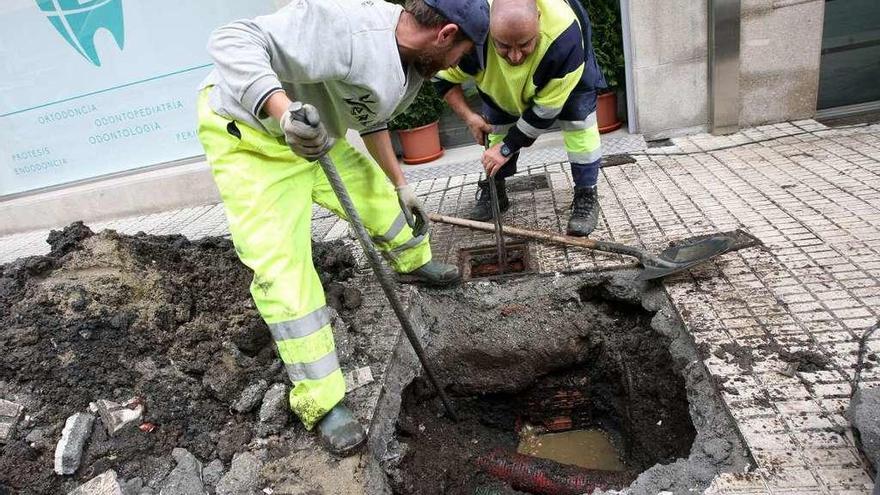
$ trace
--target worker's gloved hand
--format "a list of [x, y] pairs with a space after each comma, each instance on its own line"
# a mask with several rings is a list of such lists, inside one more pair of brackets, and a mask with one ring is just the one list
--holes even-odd
[[400, 206], [404, 214], [407, 224], [412, 228], [414, 237], [418, 237], [423, 235], [428, 232], [429, 226], [429, 220], [428, 215], [422, 203], [415, 194], [410, 185], [406, 184], [396, 188], [397, 193]]
[[280, 120], [280, 124], [285, 136], [285, 140], [295, 154], [310, 161], [317, 160], [332, 148], [333, 143], [320, 119], [317, 109], [312, 105], [293, 102]]

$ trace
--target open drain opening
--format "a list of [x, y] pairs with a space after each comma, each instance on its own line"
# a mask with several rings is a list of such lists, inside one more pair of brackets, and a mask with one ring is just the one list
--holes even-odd
[[395, 438], [402, 447], [399, 462], [387, 469], [396, 494], [555, 493], [592, 493], [593, 489], [620, 489], [629, 485], [639, 473], [656, 464], [672, 462], [689, 454], [696, 432], [690, 418], [685, 383], [668, 350], [670, 341], [650, 328], [651, 314], [636, 305], [604, 300], [602, 286], [573, 284], [560, 278], [524, 280], [489, 295], [485, 287], [454, 296], [430, 295], [421, 307], [437, 332], [432, 351], [462, 419], [455, 425], [441, 415], [442, 407], [430, 387], [420, 377], [405, 388]]
[[459, 257], [460, 265], [460, 272], [464, 280], [495, 278], [500, 276], [521, 275], [533, 272], [527, 243], [522, 241], [506, 241], [507, 263], [504, 273], [502, 274], [496, 245], [471, 247], [461, 249]]

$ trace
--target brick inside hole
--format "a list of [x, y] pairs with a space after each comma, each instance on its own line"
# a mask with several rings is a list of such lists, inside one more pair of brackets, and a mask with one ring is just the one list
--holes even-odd
[[503, 274], [502, 274], [496, 245], [475, 247], [462, 249], [460, 253], [461, 271], [465, 279], [487, 278], [504, 275], [528, 273], [532, 271], [529, 261], [528, 244], [520, 241], [506, 242], [507, 258], [507, 263]]

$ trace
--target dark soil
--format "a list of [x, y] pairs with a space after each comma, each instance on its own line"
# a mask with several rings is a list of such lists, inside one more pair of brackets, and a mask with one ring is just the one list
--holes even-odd
[[[48, 236], [52, 250], [49, 255], [25, 258], [0, 267], [0, 347], [4, 350], [0, 368], [0, 396], [24, 404], [29, 419], [20, 425], [12, 441], [0, 449], [0, 493], [62, 493], [105, 470], [114, 469], [122, 479], [161, 480], [173, 465], [169, 456], [174, 447], [184, 447], [201, 459], [228, 459], [251, 441], [256, 412], [235, 415], [229, 408], [246, 386], [257, 380], [287, 382], [266, 327], [252, 303], [249, 291], [252, 273], [238, 261], [232, 242], [221, 237], [191, 241], [182, 236], [121, 235], [109, 230], [95, 235], [79, 222]], [[70, 478], [53, 474], [53, 453], [66, 417], [88, 409], [89, 402], [101, 399], [123, 401], [134, 396], [142, 397], [146, 405], [145, 421], [158, 426], [148, 434], [136, 428], [111, 439], [98, 419], [78, 472]], [[342, 284], [357, 268], [351, 253], [341, 244], [314, 246], [315, 260], [323, 283], [334, 291], [333, 303], [341, 310], [358, 306], [361, 293]]]
[[651, 315], [638, 306], [605, 300], [597, 295], [609, 292], [600, 287], [564, 288], [544, 294], [509, 293], [510, 300], [491, 301], [474, 294], [433, 297], [422, 304], [440, 337], [432, 351], [462, 420], [455, 425], [445, 418], [431, 388], [419, 378], [405, 390], [398, 425], [398, 440], [406, 445], [404, 459], [391, 472], [396, 494], [432, 494], [517, 493], [481, 472], [475, 465], [476, 459], [494, 449], [516, 450], [518, 428], [525, 424], [550, 426], [560, 418], [571, 421], [571, 429], [599, 427], [609, 432], [620, 450], [625, 464], [632, 470], [622, 485], [620, 473], [608, 477], [612, 488], [623, 488], [641, 471], [653, 465], [687, 457], [696, 434], [688, 412], [688, 401], [682, 377], [673, 370], [673, 362], [668, 353], [669, 340], [650, 329]]
[[736, 363], [742, 370], [752, 370], [754, 363], [754, 358], [751, 349], [734, 342], [735, 343], [726, 343], [720, 344], [713, 354], [720, 359], [724, 359], [725, 355], [730, 355], [734, 363]]
[[795, 352], [791, 352], [784, 350], [780, 350], [779, 355], [781, 360], [794, 365], [794, 371], [807, 372], [814, 372], [826, 370], [830, 362], [827, 357], [817, 352], [800, 350]]

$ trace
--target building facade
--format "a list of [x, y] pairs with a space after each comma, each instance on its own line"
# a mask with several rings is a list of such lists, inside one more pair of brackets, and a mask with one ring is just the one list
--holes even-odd
[[[4, 68], [4, 80], [0, 85], [0, 121], [6, 130], [0, 137], [0, 234], [56, 225], [79, 219], [93, 220], [219, 201], [195, 134], [195, 97], [197, 84], [211, 68], [204, 45], [212, 28], [234, 19], [267, 13], [284, 5], [286, 0], [242, 2], [215, 0], [133, 2], [129, 0], [11, 0], [0, 6], [0, 63]], [[880, 4], [874, 0], [620, 0], [626, 67], [626, 89], [621, 91], [628, 128], [650, 140], [707, 131], [721, 133], [759, 124], [816, 117], [817, 112], [840, 113], [880, 108]]]

